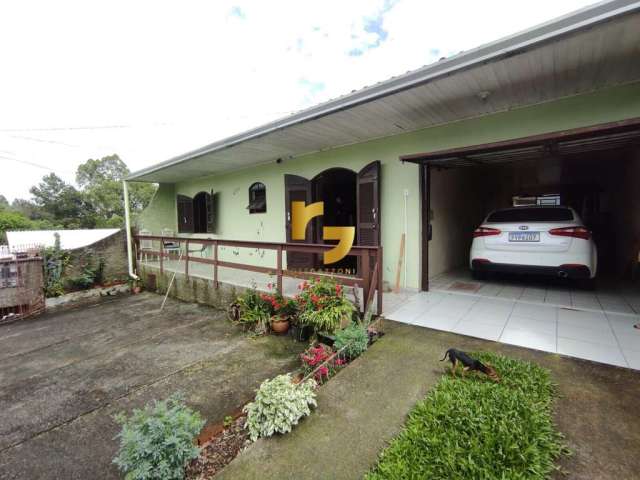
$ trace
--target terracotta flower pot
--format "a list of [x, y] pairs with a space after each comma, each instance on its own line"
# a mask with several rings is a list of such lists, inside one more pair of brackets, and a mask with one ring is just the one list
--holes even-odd
[[289, 320], [285, 319], [277, 318], [273, 318], [271, 324], [271, 328], [273, 332], [278, 334], [282, 334], [286, 333], [289, 329], [290, 324]]
[[141, 287], [139, 286], [134, 286], [132, 290], [133, 294], [139, 294], [141, 291]]

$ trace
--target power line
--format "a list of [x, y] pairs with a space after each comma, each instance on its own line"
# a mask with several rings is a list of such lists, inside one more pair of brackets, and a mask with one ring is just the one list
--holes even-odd
[[28, 165], [38, 168], [44, 169], [50, 171], [54, 173], [59, 173], [57, 172], [68, 174], [74, 174], [74, 172], [63, 170], [56, 170], [46, 166], [33, 162], [19, 159], [5, 156], [0, 154], [0, 159], [5, 159], [11, 161]]

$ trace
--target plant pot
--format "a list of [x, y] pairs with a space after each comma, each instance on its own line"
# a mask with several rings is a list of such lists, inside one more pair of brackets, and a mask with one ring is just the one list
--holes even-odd
[[313, 333], [313, 328], [309, 326], [305, 325], [298, 325], [294, 323], [290, 325], [290, 333], [294, 340], [300, 342], [307, 342], [310, 338]]
[[325, 332], [317, 332], [317, 336], [318, 342], [328, 346], [332, 346], [334, 344], [335, 340], [335, 336]]
[[279, 334], [286, 334], [289, 329], [290, 324], [289, 320], [279, 319], [275, 320], [272, 320], [271, 325], [271, 329], [274, 333]]
[[139, 294], [141, 291], [141, 287], [139, 286], [134, 286], [132, 289], [132, 293], [135, 294]]

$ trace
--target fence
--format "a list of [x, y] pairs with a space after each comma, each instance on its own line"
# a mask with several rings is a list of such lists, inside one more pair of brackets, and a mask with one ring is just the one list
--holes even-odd
[[[143, 246], [144, 255], [158, 256], [160, 272], [164, 271], [163, 258], [177, 258], [176, 252], [180, 252], [181, 258], [185, 262], [184, 273], [188, 278], [190, 262], [212, 265], [214, 286], [218, 288], [218, 267], [223, 267], [260, 273], [276, 276], [276, 289], [282, 293], [282, 277], [289, 277], [307, 279], [323, 276], [339, 277], [340, 283], [354, 287], [362, 287], [363, 291], [364, 308], [371, 304], [375, 293], [377, 292], [376, 300], [377, 312], [381, 314], [383, 296], [382, 267], [383, 251], [381, 246], [353, 246], [348, 254], [359, 257], [359, 270], [357, 276], [342, 276], [330, 273], [309, 272], [288, 270], [283, 268], [283, 252], [295, 252], [320, 254], [332, 249], [334, 245], [294, 243], [259, 242], [217, 239], [202, 239], [148, 235], [135, 235], [136, 251], [140, 252]], [[276, 263], [275, 267], [269, 267], [219, 260], [218, 251], [219, 246], [271, 250], [276, 251]], [[211, 247], [213, 252], [212, 258], [196, 257], [190, 256], [189, 245], [199, 245]], [[165, 245], [171, 245], [173, 252], [165, 249]], [[153, 242], [159, 242], [157, 251]]]
[[23, 317], [39, 312], [44, 309], [43, 276], [43, 261], [41, 257], [30, 257], [26, 258], [7, 258], [0, 260], [0, 321], [4, 321], [8, 318]]

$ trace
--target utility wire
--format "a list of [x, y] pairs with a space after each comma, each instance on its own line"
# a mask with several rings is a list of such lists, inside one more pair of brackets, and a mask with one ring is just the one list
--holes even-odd
[[56, 170], [46, 166], [37, 163], [10, 157], [5, 156], [0, 154], [0, 159], [5, 159], [11, 161], [24, 164], [43, 169], [50, 171], [54, 173], [60, 173], [71, 174], [75, 173], [65, 170]]

